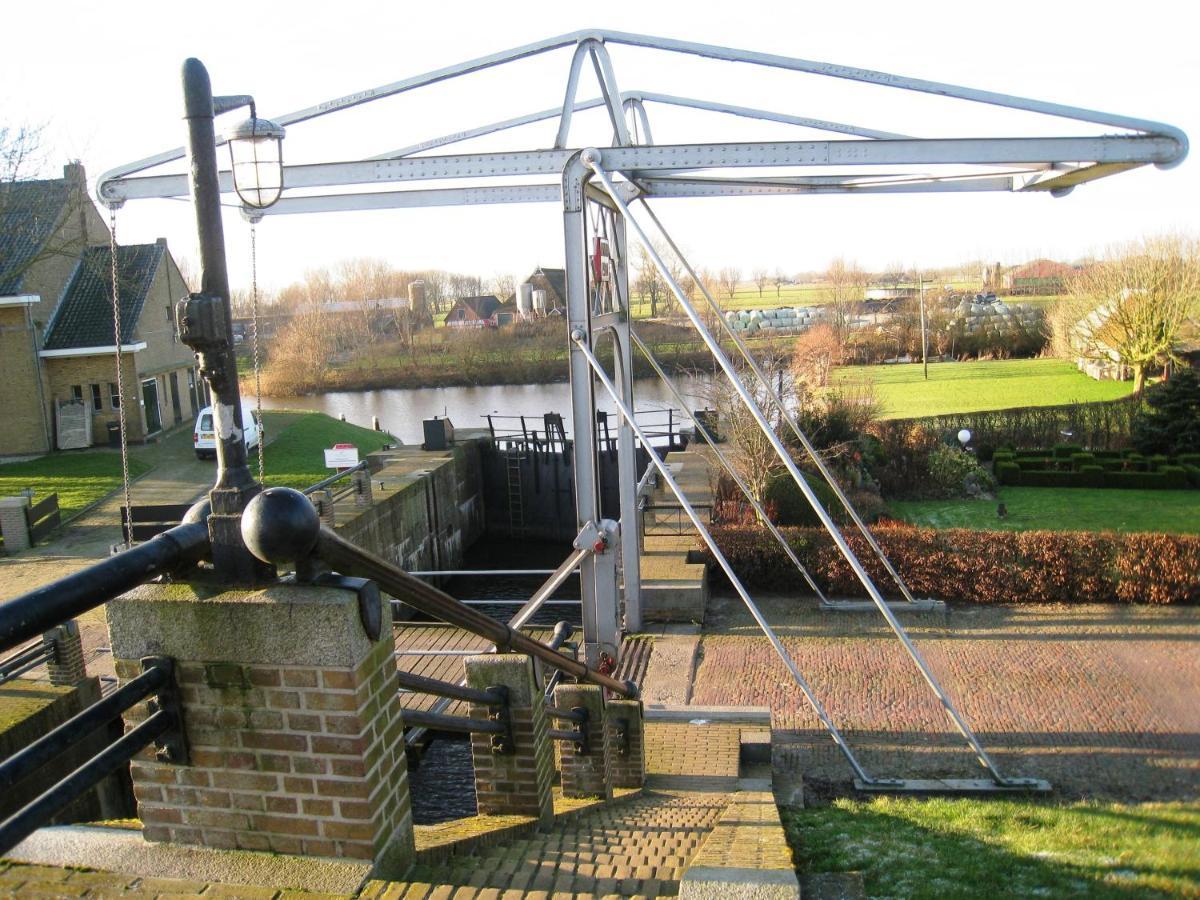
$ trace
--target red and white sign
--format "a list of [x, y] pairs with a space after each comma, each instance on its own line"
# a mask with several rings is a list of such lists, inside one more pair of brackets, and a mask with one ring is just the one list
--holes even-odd
[[359, 464], [358, 449], [353, 444], [340, 443], [335, 444], [333, 448], [324, 450], [325, 462], [325, 467], [340, 470], [354, 467]]

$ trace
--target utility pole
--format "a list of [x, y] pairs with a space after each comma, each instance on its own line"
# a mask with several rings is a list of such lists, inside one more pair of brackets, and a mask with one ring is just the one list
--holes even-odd
[[924, 380], [928, 381], [927, 338], [926, 312], [923, 276], [918, 272], [919, 290], [919, 302], [922, 356]]

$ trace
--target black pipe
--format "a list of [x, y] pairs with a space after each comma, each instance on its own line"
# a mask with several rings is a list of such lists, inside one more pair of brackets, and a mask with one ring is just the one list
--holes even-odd
[[442, 681], [401, 671], [397, 672], [398, 683], [403, 687], [413, 691], [461, 700], [489, 706], [502, 706], [505, 699], [495, 692], [473, 689], [465, 686]]
[[175, 715], [164, 711], [158, 711], [6, 820], [0, 826], [0, 854], [6, 854], [15, 846], [48, 821], [57, 813], [121, 766], [126, 764], [141, 750], [161, 735], [175, 727]]
[[39, 643], [0, 662], [0, 683], [6, 682], [27, 670], [53, 658], [54, 651], [52, 646], [44, 643]]
[[546, 714], [555, 719], [571, 721], [580, 724], [586, 723], [588, 718], [586, 709], [580, 708], [570, 710], [566, 710], [551, 706], [546, 706]]
[[600, 685], [621, 696], [636, 700], [637, 688], [631, 681], [622, 682], [601, 673], [490, 617], [463, 604], [451, 596], [402, 570], [382, 558], [343, 539], [327, 527], [321, 526], [315, 552], [338, 572], [372, 579], [387, 593], [425, 613], [488, 639], [501, 651], [512, 650], [532, 656], [581, 680]]
[[546, 735], [549, 739], [554, 740], [568, 741], [575, 743], [581, 743], [582, 736], [580, 732], [572, 730], [547, 729]]
[[115, 719], [141, 700], [157, 691], [168, 679], [167, 669], [155, 666], [149, 669], [108, 696], [88, 707], [0, 764], [0, 791], [7, 790], [104, 725]]
[[478, 719], [414, 710], [403, 710], [402, 719], [406, 727], [419, 727], [435, 731], [467, 733], [506, 734], [506, 729], [500, 722], [488, 719]]
[[208, 530], [204, 523], [178, 525], [144, 543], [56, 581], [0, 604], [0, 651], [7, 650], [66, 621], [74, 618], [137, 586], [186, 564], [193, 564], [203, 558], [209, 549]]

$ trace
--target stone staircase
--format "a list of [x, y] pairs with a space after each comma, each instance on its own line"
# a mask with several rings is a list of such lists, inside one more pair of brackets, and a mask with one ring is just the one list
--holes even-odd
[[547, 833], [534, 833], [438, 864], [417, 866], [405, 883], [371, 882], [360, 896], [374, 900], [443, 897], [466, 898], [501, 898], [524, 896], [586, 897], [652, 897], [677, 895], [682, 876], [728, 803], [727, 794], [645, 790], [625, 799], [600, 806]]

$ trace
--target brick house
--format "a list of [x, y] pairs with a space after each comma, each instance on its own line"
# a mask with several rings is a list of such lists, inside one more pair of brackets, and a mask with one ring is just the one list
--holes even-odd
[[[0, 405], [5, 411], [5, 427], [0, 430], [0, 456], [26, 455], [107, 442], [107, 424], [118, 418], [111, 294], [112, 259], [107, 226], [87, 195], [83, 166], [69, 164], [62, 179], [15, 182], [0, 186]], [[171, 309], [188, 290], [163, 238], [152, 244], [117, 247], [117, 264], [122, 323], [121, 346], [129, 439], [141, 442], [194, 417], [203, 397], [192, 351], [176, 339]]]

